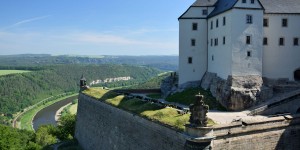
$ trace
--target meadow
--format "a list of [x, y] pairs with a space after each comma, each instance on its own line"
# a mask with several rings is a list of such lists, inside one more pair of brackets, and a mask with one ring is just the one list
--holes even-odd
[[25, 73], [30, 72], [32, 71], [24, 70], [0, 70], [0, 76], [11, 74], [21, 73]]

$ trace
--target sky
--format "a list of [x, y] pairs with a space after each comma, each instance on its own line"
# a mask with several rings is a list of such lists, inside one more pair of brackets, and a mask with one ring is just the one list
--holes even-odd
[[25, 54], [41, 54], [64, 55], [178, 55], [178, 34], [179, 28], [178, 18], [195, 0], [1, 0], [0, 5], [0, 55]]

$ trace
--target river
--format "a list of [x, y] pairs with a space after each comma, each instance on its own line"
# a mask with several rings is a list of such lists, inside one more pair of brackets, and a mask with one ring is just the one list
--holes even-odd
[[57, 125], [57, 123], [55, 119], [55, 115], [58, 110], [62, 107], [66, 105], [71, 102], [73, 100], [78, 98], [78, 96], [74, 96], [70, 97], [55, 103], [43, 109], [37, 113], [33, 119], [33, 126], [34, 130], [37, 130], [39, 126], [48, 124]]

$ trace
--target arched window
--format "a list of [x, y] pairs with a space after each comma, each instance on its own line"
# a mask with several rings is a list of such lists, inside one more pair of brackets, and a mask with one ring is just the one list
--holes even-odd
[[296, 81], [300, 81], [300, 69], [297, 69], [294, 73], [294, 80]]

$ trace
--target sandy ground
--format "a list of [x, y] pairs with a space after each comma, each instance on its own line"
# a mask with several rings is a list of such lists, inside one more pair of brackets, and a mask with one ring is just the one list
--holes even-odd
[[70, 105], [72, 104], [70, 103], [68, 103], [68, 104], [62, 107], [57, 111], [56, 112], [55, 117], [55, 121], [58, 121], [59, 117], [60, 119], [61, 113], [65, 107], [69, 106]]

